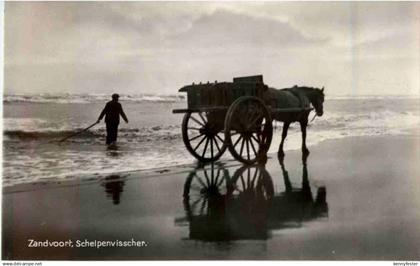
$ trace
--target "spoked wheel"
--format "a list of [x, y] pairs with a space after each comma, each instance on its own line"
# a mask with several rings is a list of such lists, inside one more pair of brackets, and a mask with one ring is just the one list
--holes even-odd
[[273, 183], [271, 177], [264, 167], [259, 165], [255, 165], [251, 166], [244, 166], [237, 170], [234, 174], [231, 180], [231, 183], [229, 187], [228, 195], [237, 198], [239, 197], [251, 199], [260, 199], [265, 201], [271, 199], [274, 195], [274, 188]]
[[272, 123], [270, 114], [263, 101], [255, 97], [249, 96], [237, 99], [228, 110], [225, 122], [225, 137], [228, 148], [234, 158], [246, 164], [254, 164], [261, 156], [266, 154], [271, 143], [273, 132]]
[[222, 155], [226, 149], [226, 146], [223, 133], [221, 132], [223, 128], [223, 121], [218, 121], [219, 116], [215, 113], [205, 112], [199, 112], [197, 113], [186, 113], [183, 120], [182, 129], [183, 141], [188, 151], [197, 159], [201, 162], [212, 162], [218, 160]]
[[251, 166], [244, 166], [236, 171], [232, 177], [227, 196], [230, 199], [229, 212], [233, 214], [237, 218], [234, 220], [235, 224], [235, 228], [244, 228], [240, 231], [246, 232], [256, 238], [267, 238], [267, 231], [269, 212], [274, 196], [274, 189], [272, 180], [268, 173], [262, 165], [253, 165]]
[[229, 189], [230, 180], [228, 171], [220, 165], [216, 165], [212, 163], [211, 165], [206, 165], [201, 168], [197, 169], [190, 173], [184, 185], [184, 206], [187, 212], [187, 216], [189, 217], [206, 215], [215, 210], [223, 207], [219, 205], [224, 203], [224, 199]]

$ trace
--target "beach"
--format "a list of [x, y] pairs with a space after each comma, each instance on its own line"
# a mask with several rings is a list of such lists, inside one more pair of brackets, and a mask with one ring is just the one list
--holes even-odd
[[[311, 152], [305, 163], [299, 150], [288, 150], [282, 165], [275, 154], [271, 153], [265, 166], [245, 168], [240, 163], [224, 158], [220, 163], [203, 166], [189, 164], [138, 171], [116, 172], [108, 174], [87, 174], [80, 178], [48, 180], [37, 180], [9, 186], [3, 188], [2, 259], [27, 260], [393, 260], [420, 260], [420, 192], [420, 167], [420, 138], [415, 135], [361, 136], [326, 140], [309, 147]], [[28, 247], [30, 243], [54, 243], [65, 247]]]

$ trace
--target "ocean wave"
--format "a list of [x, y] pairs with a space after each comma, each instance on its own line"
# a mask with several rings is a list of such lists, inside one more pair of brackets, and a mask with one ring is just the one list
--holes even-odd
[[328, 100], [395, 100], [414, 99], [420, 99], [420, 95], [328, 95], [327, 93], [326, 98]]
[[[21, 102], [34, 103], [54, 103], [63, 104], [78, 103], [85, 104], [89, 103], [109, 101], [111, 96], [108, 94], [59, 94], [61, 95], [49, 94], [26, 95], [12, 94], [2, 96], [4, 104], [11, 103], [17, 103]], [[121, 101], [132, 102], [178, 102], [185, 101], [185, 95], [179, 94], [180, 95], [144, 94], [139, 94], [125, 95], [123, 94], [119, 96]]]
[[[88, 130], [82, 132], [83, 128], [78, 128], [70, 130], [55, 130], [51, 128], [45, 128], [45, 129], [25, 131], [26, 130], [4, 130], [3, 134], [4, 134], [5, 141], [40, 141], [44, 140], [49, 141], [59, 140], [74, 135], [69, 141], [72, 142], [83, 142], [100, 141], [106, 134], [106, 129], [102, 128], [93, 130]], [[156, 140], [168, 140], [177, 138], [181, 136], [180, 126], [152, 126], [154, 127], [130, 128], [123, 128], [119, 129], [119, 137], [123, 142], [138, 141], [138, 142]]]
[[[13, 130], [6, 130], [3, 132], [6, 140], [18, 139], [21, 140], [33, 140], [61, 138], [74, 134], [80, 131], [81, 130], [75, 130], [53, 131], [46, 131], [48, 130], [40, 131], [33, 131]], [[79, 137], [95, 137], [93, 136], [97, 135], [90, 131], [83, 132]]]
[[346, 128], [350, 129], [355, 128], [403, 128], [420, 126], [420, 115], [410, 111], [397, 111], [383, 110], [381, 111], [369, 111], [355, 114], [346, 112], [339, 112], [327, 113], [322, 117], [316, 119], [314, 123], [309, 123], [316, 128], [321, 128], [327, 130], [329, 129]]
[[[309, 124], [310, 130], [315, 132], [322, 131], [339, 132], [339, 134], [348, 134], [345, 132], [358, 132], [363, 135], [372, 133], [374, 136], [378, 132], [386, 134], [387, 133], [405, 132], [406, 130], [420, 127], [420, 117], [418, 113], [407, 111], [394, 111], [384, 110], [379, 112], [375, 111], [365, 112], [356, 114], [339, 112], [332, 112], [328, 113]], [[4, 132], [5, 140], [25, 140], [60, 139], [77, 133], [83, 130], [87, 125], [64, 124], [50, 123], [41, 119], [28, 119], [6, 118], [4, 122]], [[127, 142], [137, 141], [135, 142], [169, 140], [181, 138], [181, 124], [177, 125], [163, 125], [144, 127], [123, 127], [119, 129], [119, 140]], [[102, 127], [90, 129], [73, 137], [71, 141], [94, 141], [103, 138], [106, 134], [106, 129]], [[275, 121], [275, 129], [281, 130], [283, 124]]]

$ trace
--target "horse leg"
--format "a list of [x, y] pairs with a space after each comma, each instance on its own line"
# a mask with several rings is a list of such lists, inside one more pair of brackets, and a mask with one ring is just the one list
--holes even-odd
[[288, 172], [285, 167], [284, 162], [284, 158], [282, 157], [278, 157], [279, 162], [281, 167], [284, 180], [285, 187], [286, 189], [286, 193], [288, 193], [292, 192], [292, 185], [289, 178]]
[[287, 136], [288, 129], [290, 124], [289, 122], [284, 122], [283, 127], [282, 135], [282, 139], [279, 147], [278, 156], [280, 157], [284, 157], [284, 154], [283, 147], [285, 139]]
[[302, 151], [303, 155], [309, 155], [310, 152], [309, 151], [306, 146], [306, 130], [308, 122], [307, 116], [306, 118], [300, 121], [299, 120], [302, 134]]

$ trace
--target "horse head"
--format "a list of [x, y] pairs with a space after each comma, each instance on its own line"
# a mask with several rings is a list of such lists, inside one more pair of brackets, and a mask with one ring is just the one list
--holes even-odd
[[312, 104], [315, 109], [316, 113], [318, 116], [322, 116], [323, 115], [323, 111], [324, 93], [324, 87], [322, 87], [322, 89], [315, 88], [310, 98], [310, 100]]

